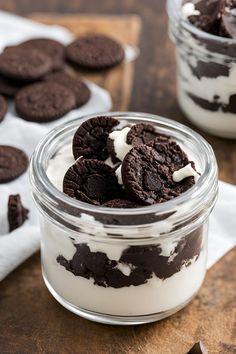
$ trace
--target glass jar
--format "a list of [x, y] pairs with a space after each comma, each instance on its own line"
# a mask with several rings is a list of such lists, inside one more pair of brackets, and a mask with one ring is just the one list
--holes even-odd
[[177, 93], [180, 106], [190, 121], [200, 128], [214, 135], [227, 138], [236, 138], [236, 40], [217, 36], [207, 33], [195, 27], [186, 19], [181, 15], [181, 8], [182, 0], [168, 0], [167, 5], [167, 9], [169, 17], [169, 31], [170, 37], [176, 46], [177, 80]]
[[40, 213], [42, 270], [45, 283], [52, 295], [65, 307], [71, 311], [88, 319], [109, 324], [140, 324], [162, 319], [180, 310], [196, 295], [204, 279], [206, 268], [208, 224], [209, 215], [215, 204], [218, 189], [216, 160], [209, 144], [199, 135], [192, 130], [178, 123], [158, 116], [141, 113], [124, 112], [106, 114], [122, 121], [131, 123], [144, 122], [154, 124], [159, 132], [172, 136], [195, 163], [202, 176], [194, 186], [182, 195], [164, 203], [132, 209], [121, 209], [100, 207], [84, 203], [69, 197], [56, 188], [47, 176], [47, 170], [51, 160], [71, 144], [73, 135], [80, 124], [93, 116], [76, 119], [58, 127], [49, 133], [38, 145], [32, 158], [30, 172], [33, 196]]

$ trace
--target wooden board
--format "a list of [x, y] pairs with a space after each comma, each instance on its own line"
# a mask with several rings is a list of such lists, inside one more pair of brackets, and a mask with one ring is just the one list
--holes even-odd
[[[120, 327], [106, 326], [90, 322], [71, 313], [58, 304], [48, 292], [42, 280], [39, 254], [34, 255], [11, 274], [0, 285], [0, 354], [18, 353], [23, 354], [33, 353], [52, 354], [109, 353], [114, 354], [135, 353], [150, 354], [185, 354], [196, 340], [204, 340], [211, 354], [233, 354], [236, 350], [234, 320], [236, 316], [235, 301], [235, 289], [236, 277], [235, 264], [236, 250], [233, 250], [209, 271], [201, 291], [191, 304], [174, 316], [156, 323], [140, 326]], [[143, 52], [137, 66], [135, 87], [131, 105], [134, 109], [166, 115], [184, 121], [175, 101], [174, 64], [173, 48], [166, 36], [166, 18], [162, 16], [165, 1], [155, 2], [159, 12], [152, 8], [141, 6], [141, 2], [134, 2], [146, 18], [145, 37], [142, 43]], [[134, 44], [138, 42], [140, 23], [138, 16], [86, 16], [82, 15], [54, 16], [39, 15], [34, 17], [46, 23], [58, 23], [66, 26], [76, 34], [84, 33], [90, 30], [112, 34], [123, 42]], [[124, 110], [128, 108], [133, 76], [133, 64], [127, 64], [104, 75], [92, 75], [86, 76], [111, 91], [114, 102], [114, 109]], [[224, 179], [236, 183], [235, 174], [232, 164], [235, 158], [234, 143], [207, 136], [215, 148], [221, 168], [221, 174]], [[154, 40], [158, 42], [158, 50], [149, 47]], [[123, 7], [130, 6], [132, 0], [121, 1]], [[115, 9], [116, 0], [110, 0]], [[99, 1], [100, 6], [107, 1]], [[31, 3], [26, 1], [27, 7]]]

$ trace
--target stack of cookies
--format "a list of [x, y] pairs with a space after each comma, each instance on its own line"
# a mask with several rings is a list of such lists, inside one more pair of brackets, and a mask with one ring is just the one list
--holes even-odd
[[71, 110], [79, 107], [85, 104], [90, 98], [90, 91], [86, 84], [79, 78], [72, 75], [65, 67], [66, 61], [75, 67], [90, 70], [104, 70], [115, 66], [121, 63], [124, 58], [124, 51], [122, 46], [111, 38], [101, 35], [88, 35], [77, 39], [67, 47], [54, 40], [46, 38], [41, 38], [28, 40], [16, 46], [6, 47], [0, 57], [0, 121], [4, 119], [7, 109], [6, 97], [14, 98], [16, 113], [22, 118], [26, 120], [40, 123], [53, 121], [63, 116]]

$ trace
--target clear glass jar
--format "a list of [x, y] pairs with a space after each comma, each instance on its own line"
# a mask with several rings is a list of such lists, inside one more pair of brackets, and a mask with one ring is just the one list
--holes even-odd
[[207, 33], [195, 27], [181, 15], [181, 8], [182, 0], [168, 0], [167, 5], [167, 9], [169, 17], [169, 31], [170, 37], [176, 46], [177, 80], [177, 92], [179, 104], [186, 115], [196, 126], [214, 135], [227, 138], [236, 138], [236, 40], [217, 36]]
[[[162, 319], [180, 310], [196, 295], [204, 279], [206, 268], [208, 224], [209, 215], [215, 204], [218, 189], [216, 160], [209, 144], [199, 135], [192, 130], [176, 122], [157, 116], [141, 113], [124, 112], [107, 114], [122, 121], [137, 122], [149, 122], [155, 125], [160, 133], [171, 135], [182, 147], [195, 162], [202, 175], [196, 184], [184, 194], [165, 203], [133, 209], [122, 209], [99, 207], [84, 203], [69, 197], [53, 186], [46, 173], [50, 161], [66, 146], [71, 143], [74, 132], [82, 122], [93, 116], [76, 119], [58, 127], [49, 133], [38, 145], [32, 158], [30, 173], [34, 200], [40, 212], [42, 272], [47, 287], [58, 302], [71, 311], [88, 319], [109, 324], [140, 324]], [[76, 263], [77, 274], [73, 267]]]

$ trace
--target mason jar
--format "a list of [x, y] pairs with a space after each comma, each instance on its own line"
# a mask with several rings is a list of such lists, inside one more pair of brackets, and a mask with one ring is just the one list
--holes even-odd
[[177, 90], [178, 100], [181, 108], [188, 118], [193, 123], [201, 129], [214, 135], [227, 138], [236, 138], [236, 40], [234, 39], [216, 36], [205, 32], [197, 28], [184, 18], [181, 11], [182, 0], [167, 0], [167, 8], [169, 19], [169, 31], [170, 37], [175, 44], [176, 50], [177, 80]]
[[[157, 116], [143, 113], [119, 112], [106, 114], [120, 120], [123, 124], [144, 122], [154, 124], [158, 132], [171, 136], [182, 148], [195, 163], [201, 176], [196, 184], [186, 192], [175, 198], [164, 203], [130, 209], [107, 208], [88, 204], [69, 197], [62, 192], [61, 181], [68, 167], [74, 163], [71, 146], [73, 135], [80, 124], [93, 116], [76, 119], [54, 129], [38, 144], [31, 161], [30, 176], [34, 200], [40, 213], [42, 273], [46, 286], [58, 302], [71, 311], [90, 320], [110, 324], [140, 324], [160, 320], [178, 311], [189, 303], [197, 293], [203, 282], [206, 270], [208, 223], [209, 216], [215, 204], [218, 190], [216, 161], [211, 147], [203, 138], [192, 130], [179, 123]], [[58, 164], [52, 163], [59, 155]]]

